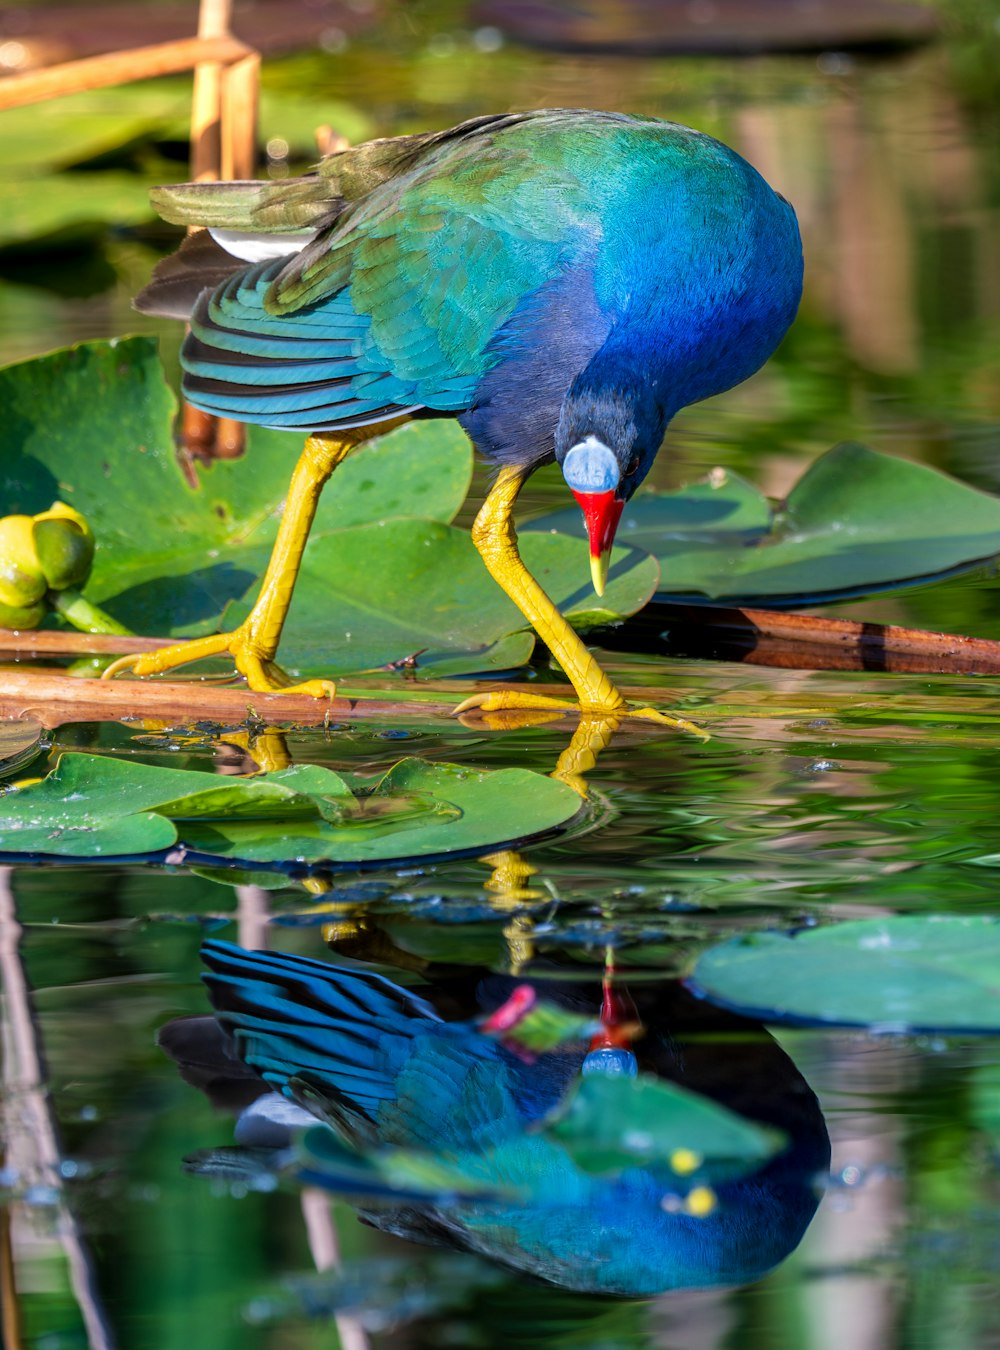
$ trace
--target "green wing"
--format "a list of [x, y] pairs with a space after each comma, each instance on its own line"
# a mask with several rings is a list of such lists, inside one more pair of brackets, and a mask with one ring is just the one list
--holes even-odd
[[[392, 377], [395, 402], [446, 409], [466, 406], [480, 377], [501, 357], [491, 347], [492, 339], [521, 304], [568, 266], [594, 257], [600, 241], [600, 195], [613, 156], [609, 142], [625, 119], [612, 115], [551, 112], [482, 119], [445, 132], [372, 143], [330, 158], [316, 175], [295, 185], [234, 185], [229, 209], [219, 188], [200, 199], [212, 207], [197, 222], [228, 229], [296, 229], [325, 220], [314, 240], [277, 271], [249, 273], [267, 286], [242, 287], [219, 321], [253, 339], [227, 377], [238, 385], [271, 383], [259, 363], [278, 359], [278, 342], [272, 355], [265, 335], [291, 334], [306, 319], [312, 339], [351, 340], [350, 364], [341, 365], [336, 378], [353, 384], [375, 373]], [[194, 214], [195, 197], [179, 190], [159, 206], [174, 219]], [[202, 349], [186, 368], [218, 378]], [[205, 347], [223, 341], [205, 325], [197, 330]], [[319, 372], [303, 366], [304, 377], [315, 382]]]

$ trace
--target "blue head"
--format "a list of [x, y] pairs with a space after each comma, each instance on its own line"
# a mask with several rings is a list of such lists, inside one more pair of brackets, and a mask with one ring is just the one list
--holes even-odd
[[598, 595], [602, 592], [609, 554], [622, 509], [651, 468], [671, 418], [682, 407], [724, 391], [748, 378], [769, 358], [793, 321], [801, 295], [803, 268], [801, 242], [794, 210], [739, 155], [708, 137], [686, 132], [664, 139], [661, 156], [647, 154], [619, 186], [605, 213], [606, 231], [593, 265], [595, 299], [610, 323], [605, 341], [573, 382], [564, 400], [555, 436], [555, 453], [567, 483], [584, 511], [590, 537], [592, 569]]

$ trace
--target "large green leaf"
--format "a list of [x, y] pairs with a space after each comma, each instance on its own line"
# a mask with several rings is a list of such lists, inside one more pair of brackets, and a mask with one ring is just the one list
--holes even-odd
[[[1000, 552], [1000, 500], [925, 466], [870, 450], [860, 445], [843, 442], [816, 460], [778, 507], [738, 475], [716, 471], [706, 482], [670, 493], [647, 492], [625, 508], [618, 539], [650, 551], [661, 563], [661, 595], [733, 603], [784, 603], [881, 590], [970, 566]], [[526, 528], [582, 534], [578, 513], [564, 510], [535, 519]]]
[[674, 1084], [644, 1075], [633, 1077], [595, 1073], [582, 1077], [568, 1099], [546, 1123], [545, 1133], [556, 1140], [582, 1170], [598, 1174], [619, 1172], [630, 1166], [661, 1166], [688, 1180], [720, 1179], [758, 1168], [785, 1144], [780, 1132], [753, 1123], [709, 1099]]
[[[435, 677], [472, 671], [515, 667], [529, 659], [535, 641], [522, 614], [491, 579], [467, 531], [430, 521], [393, 520], [332, 533], [310, 545], [281, 647], [282, 663], [299, 675], [378, 669], [402, 655], [428, 649], [418, 658], [417, 673]], [[524, 561], [575, 625], [586, 628], [638, 610], [652, 597], [659, 573], [654, 559], [636, 549], [615, 549], [606, 593], [600, 601], [590, 587], [586, 547], [564, 536], [522, 536]], [[237, 622], [250, 606], [234, 606], [225, 622]]]
[[[85, 514], [99, 545], [87, 595], [135, 631], [190, 636], [217, 630], [229, 603], [247, 601], [264, 570], [301, 440], [297, 435], [252, 428], [245, 461], [214, 463], [192, 489], [178, 466], [171, 431], [174, 406], [151, 341], [134, 337], [115, 343], [89, 343], [0, 370], [0, 395], [6, 414], [0, 432], [0, 512], [37, 512], [59, 497]], [[514, 667], [528, 660], [535, 641], [522, 616], [489, 578], [466, 533], [446, 526], [464, 501], [471, 475], [471, 446], [454, 421], [411, 422], [361, 449], [340, 468], [320, 500], [282, 647], [281, 657], [292, 670], [333, 673], [374, 669], [427, 649], [419, 667], [435, 675]], [[656, 589], [657, 564], [636, 550], [620, 550], [613, 560], [610, 587], [601, 602], [589, 588], [585, 549], [570, 539], [535, 535], [525, 539], [525, 559], [578, 625], [614, 620], [641, 607]], [[226, 623], [235, 624], [247, 606], [227, 613]]]
[[690, 982], [698, 993], [727, 1008], [768, 1020], [870, 1026], [885, 1030], [1000, 1031], [1000, 919], [986, 915], [920, 915], [850, 921], [834, 926], [789, 932], [747, 933], [707, 950], [697, 959]]
[[490, 849], [558, 828], [579, 812], [579, 796], [565, 784], [522, 768], [489, 772], [411, 759], [398, 763], [379, 780], [356, 793], [334, 772], [319, 766], [300, 766], [252, 777], [225, 777], [205, 771], [164, 768], [102, 755], [65, 754], [47, 777], [0, 796], [0, 835], [5, 853], [77, 858], [158, 852], [179, 843], [206, 855], [252, 863], [359, 863]]

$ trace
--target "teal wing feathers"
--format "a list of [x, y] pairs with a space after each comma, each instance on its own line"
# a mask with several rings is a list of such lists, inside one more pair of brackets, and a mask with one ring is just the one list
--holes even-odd
[[[494, 337], [520, 305], [569, 266], [597, 252], [601, 220], [588, 181], [593, 167], [580, 152], [579, 115], [552, 114], [546, 139], [532, 118], [488, 125], [480, 134], [436, 143], [417, 163], [350, 205], [298, 255], [249, 268], [199, 303], [183, 355], [188, 398], [204, 410], [271, 425], [314, 428], [357, 425], [421, 407], [449, 412], [468, 407], [480, 379], [499, 358], [490, 348]], [[562, 136], [561, 118], [573, 132]]]

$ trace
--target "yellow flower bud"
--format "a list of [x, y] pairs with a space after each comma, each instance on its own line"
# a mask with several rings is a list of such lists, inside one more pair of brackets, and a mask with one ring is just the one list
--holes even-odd
[[71, 507], [56, 501], [49, 510], [34, 516], [34, 540], [38, 561], [50, 588], [56, 590], [82, 586], [89, 575], [94, 555], [94, 538], [86, 519]]
[[34, 520], [27, 515], [13, 515], [0, 519], [0, 604], [18, 609], [33, 606], [43, 598], [48, 584], [37, 558], [34, 540]]

